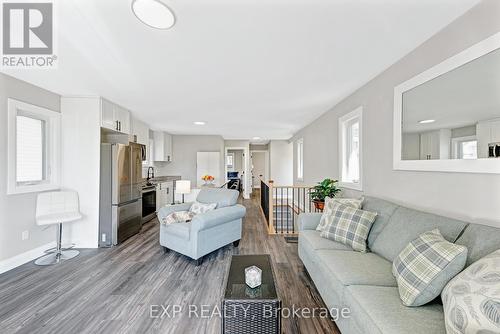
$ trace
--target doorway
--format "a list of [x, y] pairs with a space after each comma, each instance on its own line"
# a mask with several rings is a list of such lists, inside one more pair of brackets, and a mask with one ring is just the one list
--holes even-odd
[[225, 170], [226, 174], [225, 177], [227, 184], [233, 186], [235, 181], [231, 182], [231, 180], [239, 179], [239, 189], [242, 193], [244, 198], [250, 198], [251, 190], [251, 186], [248, 186], [250, 181], [246, 179], [249, 174], [248, 169], [249, 164], [248, 157], [248, 148], [244, 147], [225, 147]]
[[268, 181], [269, 177], [269, 155], [268, 151], [251, 151], [251, 168], [252, 188], [256, 188], [256, 189], [260, 188], [261, 183], [261, 179]]

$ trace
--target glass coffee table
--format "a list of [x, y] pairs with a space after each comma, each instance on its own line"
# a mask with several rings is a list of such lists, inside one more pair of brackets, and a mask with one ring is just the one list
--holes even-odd
[[[222, 333], [233, 334], [279, 334], [281, 331], [281, 302], [277, 294], [270, 256], [266, 255], [233, 255], [229, 271], [226, 282], [226, 287], [222, 302]], [[262, 285], [253, 289], [245, 284], [245, 268], [249, 267], [254, 265], [258, 267], [262, 270]]]

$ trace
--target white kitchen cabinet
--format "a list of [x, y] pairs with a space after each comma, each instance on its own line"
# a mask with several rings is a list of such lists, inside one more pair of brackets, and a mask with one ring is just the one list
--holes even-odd
[[121, 107], [117, 105], [114, 105], [115, 118], [119, 123], [119, 132], [126, 134], [130, 134], [130, 113], [128, 110]]
[[137, 140], [137, 143], [148, 146], [149, 144], [149, 129], [148, 125], [141, 121], [132, 117], [132, 119], [131, 134], [136, 136]]
[[114, 114], [113, 104], [109, 101], [104, 99], [101, 99], [101, 127], [109, 129], [115, 131], [117, 131], [118, 127], [118, 123], [116, 121]]
[[478, 123], [476, 129], [478, 145], [478, 158], [488, 158], [489, 154], [488, 153], [488, 145], [491, 143], [496, 143], [500, 142], [500, 119], [496, 119], [492, 120], [484, 121]]
[[420, 160], [431, 160], [442, 159], [440, 160], [450, 159], [451, 145], [451, 130], [447, 129], [442, 129], [440, 130], [422, 133], [420, 135]]
[[167, 158], [167, 161], [170, 162], [173, 160], [173, 137], [171, 134], [165, 133], [165, 154]]
[[101, 99], [101, 127], [125, 134], [130, 134], [130, 112], [126, 109], [119, 106], [105, 99]]
[[439, 131], [431, 131], [433, 132], [428, 132], [420, 134], [420, 160], [428, 160], [439, 159]]
[[154, 161], [170, 162], [173, 161], [173, 153], [172, 155], [173, 148], [172, 135], [161, 131], [154, 131]]
[[168, 181], [170, 182], [165, 182], [157, 184], [157, 210], [167, 205], [173, 204], [174, 197], [173, 181]]
[[490, 125], [491, 127], [491, 143], [496, 143], [500, 142], [500, 120], [495, 120], [497, 121], [492, 121]]

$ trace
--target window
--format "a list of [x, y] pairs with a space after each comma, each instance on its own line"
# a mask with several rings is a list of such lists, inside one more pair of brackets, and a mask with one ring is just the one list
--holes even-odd
[[453, 159], [477, 159], [478, 155], [477, 140], [475, 136], [468, 137], [452, 138], [452, 155]]
[[474, 140], [470, 141], [463, 141], [460, 143], [459, 150], [459, 155], [460, 159], [477, 159], [477, 140]]
[[303, 181], [303, 177], [304, 155], [304, 149], [303, 140], [302, 138], [298, 140], [297, 141], [297, 180], [299, 181]]
[[11, 194], [41, 191], [59, 188], [60, 140], [60, 113], [12, 99], [8, 99], [8, 182], [7, 193]]
[[361, 107], [339, 119], [339, 142], [340, 148], [339, 152], [340, 160], [339, 158], [340, 181], [341, 185], [345, 187], [358, 190], [362, 190], [362, 109]]
[[226, 164], [228, 169], [232, 169], [234, 166], [234, 153], [228, 153], [226, 157]]
[[45, 161], [44, 157], [46, 153], [44, 142], [45, 138], [44, 134], [46, 125], [44, 120], [33, 118], [26, 116], [16, 115], [16, 141], [17, 145], [16, 156], [16, 182], [19, 184], [34, 183], [46, 180], [46, 174]]

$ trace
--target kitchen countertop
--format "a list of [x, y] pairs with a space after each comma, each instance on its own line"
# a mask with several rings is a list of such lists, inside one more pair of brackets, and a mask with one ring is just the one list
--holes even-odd
[[[161, 183], [163, 182], [176, 181], [181, 179], [181, 176], [157, 176], [159, 177], [155, 177], [149, 180], [150, 183], [155, 184]], [[148, 180], [144, 179], [145, 182]]]

